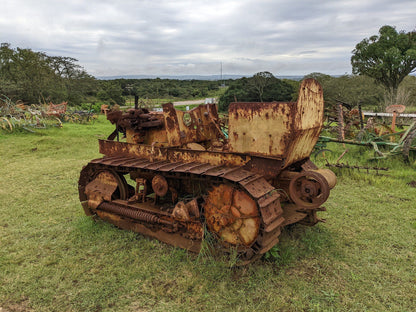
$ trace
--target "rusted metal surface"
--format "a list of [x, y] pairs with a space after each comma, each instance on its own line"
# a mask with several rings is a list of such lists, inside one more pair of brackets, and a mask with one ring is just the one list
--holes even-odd
[[228, 185], [221, 184], [209, 192], [204, 206], [207, 223], [209, 230], [218, 235], [221, 240], [232, 245], [239, 245], [250, 246], [257, 238], [260, 227], [260, 219], [258, 213], [258, 208], [255, 200], [242, 190], [238, 190]]
[[323, 123], [324, 104], [322, 87], [314, 79], [307, 79], [302, 82], [300, 89], [298, 101], [289, 103], [276, 102], [268, 103], [231, 103], [229, 111], [229, 141], [231, 151], [236, 152], [254, 154], [258, 154], [270, 157], [276, 157], [284, 160], [284, 166], [286, 167], [309, 156], [314, 146], [318, 139]]
[[404, 105], [391, 105], [385, 108], [387, 113], [392, 113], [393, 115], [391, 129], [394, 133], [395, 132], [396, 122], [397, 115], [404, 112], [406, 108]]
[[51, 102], [50, 101], [46, 114], [49, 116], [61, 117], [66, 112], [67, 108], [67, 102], [63, 102], [59, 104], [54, 104]]
[[225, 249], [232, 247], [238, 251], [241, 264], [249, 263], [260, 257], [277, 243], [283, 226], [297, 222], [312, 226], [320, 221], [315, 212], [325, 209], [319, 206], [325, 202], [336, 183], [336, 177], [327, 169], [319, 169], [308, 159], [322, 126], [323, 108], [322, 89], [316, 81], [308, 79], [302, 82], [298, 101], [293, 103], [234, 103], [230, 105], [229, 139], [223, 134], [215, 104], [202, 105], [188, 112], [176, 111], [172, 104], [163, 104], [163, 112], [153, 113], [145, 109], [136, 108], [125, 113], [120, 111], [108, 111], [107, 118], [117, 127], [108, 139], [99, 141], [100, 153], [104, 154], [103, 158], [92, 160], [81, 172], [79, 183], [80, 200], [87, 215], [95, 215], [121, 228], [141, 233], [158, 239], [169, 244], [197, 252], [200, 248], [205, 228], [218, 238], [218, 245]]
[[232, 152], [249, 153], [280, 157], [285, 156], [286, 147], [289, 142], [290, 127], [295, 111], [294, 106], [289, 103], [283, 103], [273, 102], [271, 103], [231, 103], [229, 111], [229, 141]]
[[166, 160], [170, 162], [208, 162], [215, 165], [224, 164], [241, 166], [247, 163], [252, 158], [248, 155], [234, 153], [230, 153], [210, 151], [190, 150], [178, 148], [159, 147], [150, 145], [141, 145], [124, 142], [118, 142], [107, 140], [99, 140], [99, 147], [100, 153], [109, 156], [117, 156], [145, 158], [154, 161]]
[[317, 208], [326, 201], [329, 196], [330, 189], [327, 181], [324, 176], [314, 171], [306, 171], [298, 174], [292, 179], [289, 186], [289, 190], [290, 198], [301, 208]]
[[224, 137], [218, 126], [218, 116], [215, 104], [201, 105], [189, 111], [184, 112], [175, 109], [172, 103], [168, 103], [163, 105], [164, 122], [166, 134], [166, 143], [170, 146], [180, 146], [189, 143], [203, 142], [212, 140], [216, 140], [220, 137]]
[[98, 172], [92, 182], [86, 186], [85, 193], [88, 197], [88, 205], [92, 208], [96, 208], [104, 201], [111, 201], [114, 194], [117, 192], [117, 198], [123, 199], [127, 199], [127, 190], [124, 178], [123, 178], [111, 169], [109, 170], [103, 170]]
[[169, 187], [167, 182], [165, 178], [161, 175], [158, 174], [154, 176], [152, 180], [152, 187], [154, 191], [157, 196], [165, 196], [167, 193]]

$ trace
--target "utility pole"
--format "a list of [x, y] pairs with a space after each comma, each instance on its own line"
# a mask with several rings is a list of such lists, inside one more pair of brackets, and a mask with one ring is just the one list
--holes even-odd
[[221, 87], [225, 87], [225, 84], [223, 80], [222, 64], [222, 63], [221, 61], [220, 66], [220, 77]]

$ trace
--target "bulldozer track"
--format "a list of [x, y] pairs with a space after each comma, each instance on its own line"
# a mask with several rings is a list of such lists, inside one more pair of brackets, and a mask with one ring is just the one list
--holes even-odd
[[[273, 247], [279, 240], [281, 229], [285, 222], [280, 204], [281, 199], [278, 191], [261, 176], [237, 166], [214, 165], [194, 162], [188, 163], [181, 162], [155, 161], [143, 158], [114, 156], [113, 157], [106, 156], [102, 158], [92, 160], [81, 172], [79, 183], [79, 193], [81, 202], [85, 202], [87, 198], [85, 191], [86, 185], [93, 180], [94, 173], [103, 170], [112, 170], [122, 175], [136, 172], [140, 174], [161, 175], [169, 179], [182, 179], [194, 181], [203, 181], [211, 186], [223, 184], [230, 185], [234, 188], [244, 190], [256, 203], [261, 222], [257, 238], [250, 246], [238, 249], [240, 260], [245, 264], [256, 260]], [[135, 210], [127, 205], [123, 208], [115, 201], [103, 202], [95, 212], [102, 218], [120, 227], [155, 237], [150, 231], [155, 231], [154, 227], [160, 227], [164, 233], [160, 234], [158, 239], [176, 246], [174, 242], [179, 233], [163, 230], [164, 226], [170, 222], [166, 220], [166, 212], [160, 210], [160, 212]], [[198, 251], [198, 245], [202, 240], [184, 236], [184, 242], [180, 247], [185, 247], [192, 251]], [[109, 217], [117, 215], [117, 221]], [[209, 190], [205, 189], [204, 196]], [[135, 225], [131, 224], [132, 219]]]

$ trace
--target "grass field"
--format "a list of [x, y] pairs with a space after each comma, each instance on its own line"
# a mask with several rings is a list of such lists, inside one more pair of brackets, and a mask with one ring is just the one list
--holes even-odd
[[[294, 226], [284, 231], [279, 245], [274, 249], [275, 255], [246, 267], [233, 267], [228, 260], [214, 260], [208, 255], [195, 255], [134, 233], [123, 231], [103, 222], [96, 222], [85, 216], [78, 200], [77, 183], [80, 170], [89, 160], [99, 157], [97, 139], [106, 137], [114, 129], [101, 117], [93, 125], [64, 124], [62, 129], [52, 128], [31, 133], [0, 134], [0, 311], [278, 311], [416, 311], [416, 188], [406, 184], [416, 179], [415, 167], [402, 165], [398, 160], [389, 160], [378, 165], [389, 166], [390, 170], [379, 175], [347, 170], [337, 171], [338, 183], [326, 204], [327, 211], [319, 214], [328, 221], [311, 228]], [[363, 149], [356, 148], [347, 155], [359, 154]]]

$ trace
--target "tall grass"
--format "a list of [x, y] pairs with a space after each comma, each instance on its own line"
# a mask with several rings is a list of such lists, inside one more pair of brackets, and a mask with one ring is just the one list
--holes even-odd
[[[399, 160], [387, 160], [376, 164], [390, 167], [389, 171], [377, 174], [354, 170], [337, 170], [339, 181], [326, 204], [327, 211], [320, 214], [328, 221], [311, 228], [296, 225], [284, 230], [274, 256], [245, 267], [235, 267], [227, 260], [215, 260], [207, 253], [198, 256], [131, 232], [123, 231], [103, 222], [96, 222], [84, 215], [77, 196], [77, 182], [80, 170], [89, 160], [99, 157], [97, 139], [106, 137], [114, 128], [101, 117], [92, 125], [65, 124], [62, 129], [50, 129], [29, 133], [0, 134], [0, 277], [0, 311], [269, 311], [413, 311], [416, 303], [416, 189], [407, 184], [416, 179], [414, 167], [402, 164]], [[338, 145], [329, 147], [335, 152], [325, 154], [332, 163], [343, 150]], [[347, 152], [344, 159], [352, 162], [366, 150], [359, 150]], [[326, 161], [318, 156], [316, 162], [324, 167]], [[359, 164], [366, 164], [365, 155]]]
[[411, 104], [412, 104], [412, 91], [409, 89], [402, 86], [401, 87], [400, 86], [395, 94], [392, 89], [385, 91], [383, 98], [384, 102], [383, 104], [384, 108], [388, 107], [390, 105], [402, 105], [407, 106]]

